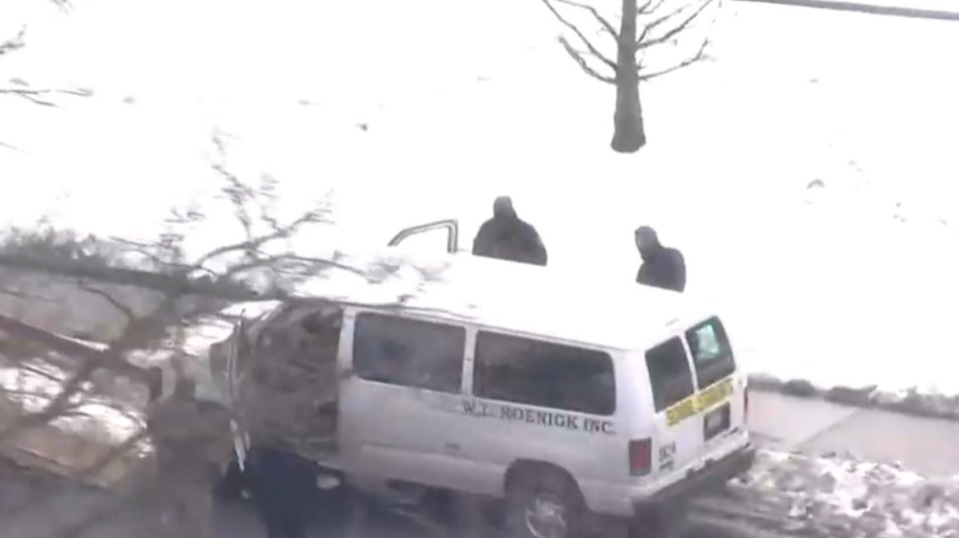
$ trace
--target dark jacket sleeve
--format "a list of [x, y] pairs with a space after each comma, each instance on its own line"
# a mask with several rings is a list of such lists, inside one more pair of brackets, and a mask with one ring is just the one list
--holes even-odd
[[524, 261], [532, 264], [544, 266], [547, 265], [548, 255], [544, 244], [537, 230], [530, 223], [522, 222], [520, 232], [520, 247], [522, 251]]
[[544, 244], [541, 238], [535, 229], [532, 229], [534, 243], [531, 249], [531, 262], [537, 265], [546, 266], [548, 261], [548, 255]]
[[683, 254], [679, 250], [674, 249], [670, 252], [674, 268], [671, 274], [673, 278], [672, 289], [680, 292], [684, 291], [686, 284], [686, 268]]

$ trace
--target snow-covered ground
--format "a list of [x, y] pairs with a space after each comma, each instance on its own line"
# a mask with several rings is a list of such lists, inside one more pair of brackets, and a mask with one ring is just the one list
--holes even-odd
[[[787, 453], [762, 451], [752, 472], [733, 483], [730, 493], [752, 509], [750, 514], [754, 521], [763, 519], [778, 530], [805, 536], [864, 538], [879, 537], [950, 537], [959, 535], [959, 478], [930, 479], [898, 466], [859, 461], [848, 455], [813, 458]], [[722, 501], [707, 500], [703, 503], [707, 507], [724, 505]]]
[[[290, 213], [332, 192], [337, 226], [303, 248], [344, 240], [379, 245], [402, 226], [445, 217], [460, 217], [467, 241], [489, 211], [493, 195], [510, 193], [521, 215], [538, 226], [549, 248], [551, 263], [582, 279], [632, 279], [638, 262], [630, 231], [642, 222], [657, 226], [664, 241], [683, 248], [689, 264], [689, 293], [707, 296], [722, 308], [753, 369], [786, 377], [806, 377], [824, 385], [877, 383], [890, 390], [910, 386], [959, 394], [959, 379], [946, 374], [956, 352], [940, 336], [952, 333], [950, 309], [959, 298], [958, 165], [952, 154], [959, 115], [959, 82], [950, 71], [959, 42], [956, 24], [732, 2], [723, 9], [715, 35], [714, 60], [642, 87], [651, 144], [636, 156], [610, 152], [612, 89], [585, 77], [554, 42], [559, 29], [540, 2], [436, 0], [264, 1], [188, 0], [77, 0], [73, 13], [63, 16], [40, 0], [6, 0], [0, 8], [0, 33], [28, 23], [27, 48], [0, 61], [0, 87], [15, 77], [39, 86], [91, 88], [94, 98], [61, 97], [62, 108], [39, 107], [12, 97], [0, 97], [0, 140], [20, 149], [0, 148], [0, 174], [8, 189], [0, 210], [6, 220], [30, 223], [46, 212], [62, 222], [103, 234], [149, 235], [168, 207], [192, 196], [209, 197], [213, 178], [206, 161], [214, 128], [233, 134], [229, 155], [231, 167], [253, 179], [265, 172], [280, 180]], [[197, 244], [227, 241], [237, 230], [223, 226], [220, 214], [191, 239]], [[817, 178], [825, 187], [806, 189]]]

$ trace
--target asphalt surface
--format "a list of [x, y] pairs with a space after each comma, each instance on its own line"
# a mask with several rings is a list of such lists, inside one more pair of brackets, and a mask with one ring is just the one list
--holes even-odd
[[[89, 516], [104, 507], [106, 498], [102, 491], [54, 481], [45, 476], [3, 467], [0, 471], [0, 535], [4, 538], [156, 538], [169, 535], [160, 532], [156, 516], [145, 517], [133, 510], [121, 512], [111, 511], [94, 518]], [[358, 522], [350, 517], [342, 505], [321, 501], [317, 502], [309, 537], [317, 538], [495, 538], [500, 534], [491, 528], [469, 530], [436, 523], [425, 524], [410, 518], [380, 511]], [[266, 533], [252, 508], [243, 500], [217, 504], [215, 532], [216, 538], [266, 538]], [[695, 515], [680, 538], [782, 538], [782, 536], [714, 517], [711, 522]], [[610, 528], [596, 538], [625, 538], [625, 531]], [[70, 522], [96, 520], [79, 532]]]
[[848, 454], [861, 460], [903, 464], [905, 468], [935, 477], [959, 476], [959, 460], [956, 456], [959, 443], [959, 423], [938, 419], [909, 416], [889, 411], [845, 406], [823, 401], [811, 400], [773, 393], [755, 391], [750, 394], [750, 426], [754, 440], [759, 446], [782, 451], [797, 451], [813, 456], [831, 453]]

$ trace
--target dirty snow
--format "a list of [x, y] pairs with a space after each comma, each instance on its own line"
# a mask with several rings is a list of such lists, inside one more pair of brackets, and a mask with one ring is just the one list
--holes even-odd
[[779, 523], [792, 532], [805, 531], [815, 536], [840, 536], [852, 538], [907, 537], [959, 537], [959, 478], [929, 478], [894, 465], [860, 461], [847, 454], [816, 458], [789, 453], [762, 451], [751, 473], [734, 483], [735, 493], [753, 499], [755, 508], [767, 514], [787, 516]]
[[718, 304], [752, 369], [820, 383], [959, 393], [959, 377], [942, 375], [943, 346], [928, 334], [951, 334], [952, 322], [942, 312], [959, 299], [958, 162], [952, 156], [951, 127], [959, 123], [959, 81], [947, 70], [959, 45], [957, 24], [743, 3], [728, 3], [715, 33], [715, 60], [643, 87], [651, 145], [637, 156], [610, 153], [612, 90], [585, 77], [555, 43], [557, 27], [539, 3], [489, 0], [480, 4], [440, 1], [275, 2], [79, 0], [72, 14], [62, 15], [34, 0], [6, 0], [0, 8], [0, 32], [28, 22], [29, 48], [0, 62], [0, 85], [15, 77], [41, 85], [92, 88], [94, 98], [63, 96], [61, 109], [34, 106], [20, 99], [0, 98], [0, 140], [19, 149], [0, 148], [0, 177], [17, 179], [16, 197], [5, 196], [0, 209], [7, 220], [29, 222], [45, 211], [61, 222], [103, 234], [150, 235], [169, 206], [200, 195], [212, 214], [206, 226], [190, 236], [196, 250], [239, 237], [228, 210], [210, 201], [209, 136], [216, 127], [233, 134], [229, 156], [233, 169], [254, 179], [265, 172], [282, 181], [287, 213], [293, 213], [332, 192], [337, 226], [302, 241], [304, 254], [339, 241], [381, 246], [399, 227], [451, 216], [462, 219], [461, 241], [468, 243], [497, 193], [511, 192], [520, 213], [540, 228], [553, 264], [589, 279], [632, 279], [637, 265], [630, 230], [648, 222], [687, 254], [691, 293]]

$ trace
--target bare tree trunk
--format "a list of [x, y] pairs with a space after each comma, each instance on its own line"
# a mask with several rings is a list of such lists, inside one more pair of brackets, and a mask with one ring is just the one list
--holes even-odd
[[617, 93], [614, 117], [614, 135], [610, 147], [615, 151], [621, 153], [634, 153], [647, 144], [639, 95], [639, 74], [636, 60], [637, 24], [638, 9], [636, 0], [622, 0], [622, 19], [619, 36], [616, 77], [616, 87]]

